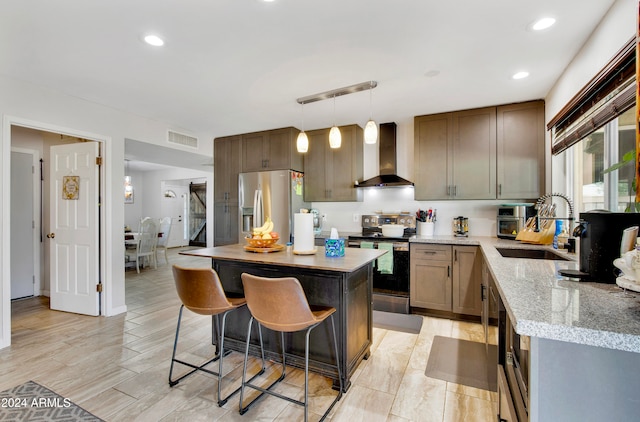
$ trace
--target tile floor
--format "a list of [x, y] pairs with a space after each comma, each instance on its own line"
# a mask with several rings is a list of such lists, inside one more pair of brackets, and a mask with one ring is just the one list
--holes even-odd
[[[136, 274], [135, 270], [126, 270], [126, 292], [128, 313], [112, 317], [90, 317], [49, 310], [46, 297], [15, 301], [12, 307], [12, 345], [0, 351], [0, 391], [33, 379], [107, 421], [285, 421], [302, 420], [303, 408], [272, 397], [266, 397], [243, 416], [238, 415], [238, 394], [220, 409], [215, 403], [216, 381], [209, 375], [197, 373], [170, 389], [167, 378], [179, 304], [169, 266], [161, 260], [157, 269], [147, 268]], [[352, 385], [330, 414], [328, 420], [354, 422], [447, 421], [495, 421], [497, 394], [424, 376], [431, 343], [435, 335], [449, 336], [469, 340], [484, 341], [480, 324], [425, 317], [420, 335], [374, 328], [371, 358], [362, 362], [352, 378]], [[210, 338], [210, 319], [185, 311], [180, 356], [200, 361], [214, 349], [205, 339]], [[330, 380], [318, 375], [311, 375], [311, 391], [310, 420], [317, 421], [335, 395]], [[280, 392], [303, 397], [303, 371], [292, 369], [286, 379], [277, 387]], [[230, 384], [238, 385], [242, 370], [242, 355], [234, 352], [224, 361]], [[211, 263], [207, 259], [182, 256], [177, 249], [170, 249], [169, 262], [187, 266], [207, 267]], [[263, 377], [273, 378], [280, 367], [272, 365]], [[493, 344], [496, 336], [492, 329]]]

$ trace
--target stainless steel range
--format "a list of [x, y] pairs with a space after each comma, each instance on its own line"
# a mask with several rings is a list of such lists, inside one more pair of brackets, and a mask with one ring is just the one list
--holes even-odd
[[[382, 311], [409, 314], [409, 238], [416, 233], [416, 223], [415, 216], [408, 214], [374, 214], [361, 216], [362, 235], [352, 235], [348, 237], [348, 247], [356, 247], [385, 248], [389, 250], [387, 255], [391, 254], [388, 259], [383, 256], [376, 262], [373, 273], [373, 309]], [[400, 237], [386, 237], [382, 235], [382, 224], [396, 224], [404, 226], [404, 234]]]

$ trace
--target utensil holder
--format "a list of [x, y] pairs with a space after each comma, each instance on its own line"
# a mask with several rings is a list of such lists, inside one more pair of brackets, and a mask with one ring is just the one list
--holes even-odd
[[430, 237], [434, 235], [435, 227], [435, 223], [431, 222], [417, 222], [417, 234], [423, 236], [428, 236]]

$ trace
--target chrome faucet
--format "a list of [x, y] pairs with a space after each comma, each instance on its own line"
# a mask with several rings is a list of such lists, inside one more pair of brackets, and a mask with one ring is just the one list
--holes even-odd
[[[552, 219], [559, 220], [568, 220], [569, 227], [568, 228], [568, 233], [572, 233], [573, 227], [574, 215], [574, 211], [573, 204], [571, 200], [567, 195], [560, 193], [549, 193], [551, 194], [546, 194], [537, 199], [535, 206], [536, 210], [540, 209], [543, 203], [548, 199], [554, 197], [558, 197], [563, 199], [567, 202], [569, 210], [569, 216], [566, 218], [549, 217]], [[540, 219], [539, 214], [536, 214], [536, 231], [539, 230], [540, 225], [538, 220]], [[546, 217], [542, 217], [543, 219]]]

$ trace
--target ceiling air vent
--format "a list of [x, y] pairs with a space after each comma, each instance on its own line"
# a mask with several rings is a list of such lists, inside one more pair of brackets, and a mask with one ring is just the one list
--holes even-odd
[[168, 131], [168, 142], [171, 143], [190, 147], [194, 148], [198, 148], [198, 139], [194, 137], [176, 132], [172, 131]]

